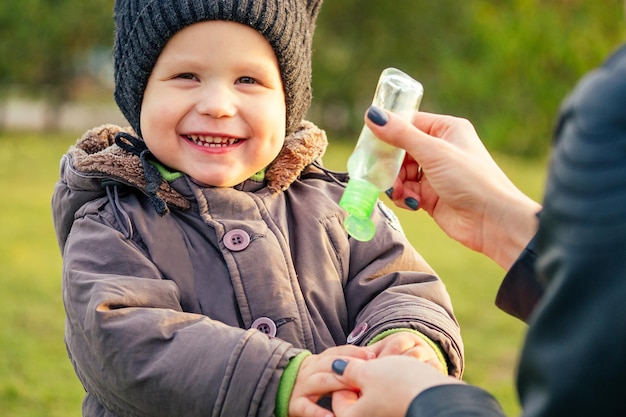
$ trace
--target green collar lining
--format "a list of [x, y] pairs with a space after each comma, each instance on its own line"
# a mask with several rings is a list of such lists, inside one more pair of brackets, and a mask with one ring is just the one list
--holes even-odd
[[[155, 166], [162, 176], [167, 182], [171, 182], [183, 176], [181, 172], [176, 171], [172, 171], [168, 168], [159, 162], [158, 161], [150, 160], [150, 163]], [[250, 179], [255, 181], [260, 182], [264, 181], [265, 177], [266, 168], [264, 168], [252, 176], [251, 175]]]
[[184, 175], [180, 172], [176, 171], [172, 171], [159, 162], [158, 161], [150, 160], [149, 162], [154, 166], [155, 166], [160, 173], [163, 178], [164, 179], [168, 182], [171, 182], [183, 176]]

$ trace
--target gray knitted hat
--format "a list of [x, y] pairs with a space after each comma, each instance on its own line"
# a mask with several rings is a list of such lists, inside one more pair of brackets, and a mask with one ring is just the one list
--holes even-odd
[[286, 102], [286, 134], [292, 133], [298, 128], [310, 105], [311, 97], [311, 54], [313, 33], [317, 16], [322, 0], [116, 0], [114, 9], [115, 31], [114, 56], [115, 84], [115, 99], [123, 114], [132, 127], [140, 136], [140, 110], [147, 82], [159, 55], [170, 38], [181, 29], [198, 22], [210, 20], [235, 21], [249, 26], [260, 32], [269, 42], [276, 53], [282, 78]]

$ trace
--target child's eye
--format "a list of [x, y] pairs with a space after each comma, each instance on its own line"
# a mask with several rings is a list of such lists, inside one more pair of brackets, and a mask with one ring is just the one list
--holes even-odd
[[254, 78], [246, 76], [242, 77], [240, 77], [237, 81], [238, 84], [256, 84], [257, 82]]
[[196, 80], [197, 78], [194, 74], [188, 73], [183, 73], [176, 75], [175, 78], [189, 80]]

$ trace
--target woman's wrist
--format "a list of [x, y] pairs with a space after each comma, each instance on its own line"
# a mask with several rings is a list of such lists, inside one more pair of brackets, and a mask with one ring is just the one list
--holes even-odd
[[493, 210], [491, 215], [486, 213], [483, 239], [485, 243], [483, 253], [493, 260], [503, 268], [508, 271], [535, 234], [538, 227], [538, 220], [537, 215], [541, 209], [541, 205], [537, 203], [522, 193], [518, 192], [506, 198], [500, 198], [494, 199], [498, 205], [496, 210]]

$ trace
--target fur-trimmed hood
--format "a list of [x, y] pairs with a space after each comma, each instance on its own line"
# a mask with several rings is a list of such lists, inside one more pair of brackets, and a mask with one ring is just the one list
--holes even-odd
[[[72, 226], [77, 211], [87, 203], [106, 196], [111, 190], [107, 183], [121, 183], [137, 189], [149, 197], [156, 212], [161, 215], [167, 213], [170, 208], [187, 209], [191, 208], [191, 201], [172, 186], [170, 182], [183, 174], [167, 175], [148, 175], [152, 181], [147, 181], [145, 167], [152, 171], [157, 170], [150, 162], [146, 163], [145, 153], [131, 152], [116, 144], [116, 136], [123, 135], [127, 140], [131, 138], [135, 145], [145, 146], [139, 139], [133, 138], [134, 134], [131, 128], [124, 128], [114, 125], [104, 125], [88, 131], [73, 145], [62, 159], [60, 169], [60, 178], [55, 187], [52, 205], [53, 219], [60, 247], [62, 248]], [[275, 193], [286, 190], [292, 183], [298, 179], [306, 168], [322, 156], [327, 146], [326, 133], [309, 122], [303, 122], [300, 129], [287, 137], [280, 153], [268, 167], [265, 174], [265, 184], [270, 191]], [[242, 189], [248, 189], [247, 185], [259, 185], [254, 181], [248, 180], [240, 185]]]
[[[140, 157], [123, 149], [115, 143], [115, 137], [121, 132], [130, 135], [135, 135], [130, 127], [123, 128], [116, 125], [101, 125], [88, 131], [68, 151], [74, 171], [91, 176], [98, 176], [107, 177], [135, 187], [147, 193], [147, 183], [143, 165]], [[327, 146], [327, 140], [325, 132], [310, 122], [303, 121], [299, 129], [287, 137], [280, 153], [268, 167], [265, 175], [268, 188], [273, 192], [284, 191], [298, 178], [304, 169], [322, 156]], [[166, 204], [185, 209], [189, 207], [189, 202], [164, 179], [161, 183], [157, 194]]]

